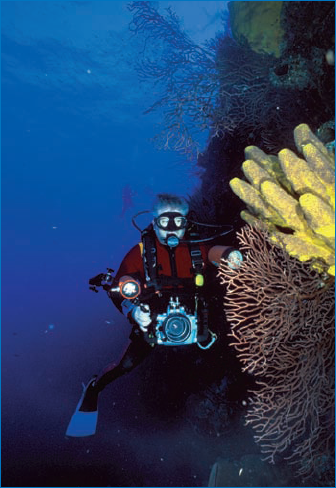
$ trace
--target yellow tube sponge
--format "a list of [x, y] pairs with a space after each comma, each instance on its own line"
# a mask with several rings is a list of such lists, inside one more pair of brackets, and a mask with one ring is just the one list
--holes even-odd
[[285, 221], [281, 218], [277, 212], [272, 209], [272, 207], [265, 202], [260, 193], [257, 189], [246, 182], [238, 178], [234, 178], [230, 181], [230, 185], [232, 189], [242, 200], [246, 202], [250, 209], [252, 213], [258, 215], [262, 216], [266, 220], [270, 220], [280, 226], [285, 225]]
[[323, 200], [315, 195], [307, 193], [300, 197], [299, 202], [308, 223], [314, 233], [321, 237], [333, 250], [335, 246], [335, 215], [330, 206], [326, 204]]
[[287, 179], [280, 165], [279, 160], [276, 156], [272, 155], [268, 155], [264, 153], [261, 149], [255, 146], [249, 146], [245, 148], [245, 155], [246, 159], [249, 159], [254, 161], [265, 170], [266, 170], [270, 177], [274, 179], [280, 183], [289, 193], [292, 191], [290, 182]]
[[315, 193], [323, 198], [326, 198], [326, 188], [320, 179], [316, 177], [316, 173], [313, 168], [312, 170], [306, 161], [297, 157], [293, 152], [288, 149], [283, 149], [278, 155], [281, 166], [291, 183], [293, 190], [300, 195], [302, 195], [308, 191]]
[[298, 231], [305, 230], [307, 226], [305, 222], [304, 217], [300, 215], [300, 207], [298, 201], [290, 195], [282, 188], [277, 184], [270, 181], [265, 181], [261, 186], [262, 194], [264, 198], [280, 215], [285, 223], [286, 226]]
[[241, 217], [253, 227], [262, 221], [269, 230], [272, 242], [285, 248], [288, 253], [301, 261], [311, 261], [311, 266], [320, 272], [335, 274], [334, 260], [335, 256], [335, 169], [334, 154], [330, 153], [320, 140], [312, 133], [308, 125], [300, 124], [294, 131], [294, 137], [297, 149], [305, 158], [301, 158], [289, 149], [284, 149], [279, 152], [278, 157], [268, 155], [258, 148], [251, 145], [245, 149], [246, 160], [241, 167], [248, 182], [235, 178], [229, 182], [232, 189], [247, 205], [247, 211], [241, 212]]

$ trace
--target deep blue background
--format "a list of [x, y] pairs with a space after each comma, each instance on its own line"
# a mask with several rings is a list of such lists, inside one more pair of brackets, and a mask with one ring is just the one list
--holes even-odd
[[[141, 115], [156, 98], [151, 84], [139, 83], [134, 66], [141, 44], [129, 36], [128, 23], [131, 18], [124, 2], [15, 2], [2, 2], [2, 372], [2, 486], [88, 486], [198, 486], [206, 483], [211, 467], [222, 447], [210, 446], [203, 439], [196, 439], [189, 424], [162, 413], [162, 398], [156, 411], [154, 399], [149, 405], [143, 395], [150, 394], [150, 387], [139, 389], [139, 381], [149, 377], [145, 367], [110, 386], [101, 398], [101, 411], [97, 437], [86, 439], [66, 439], [64, 433], [81, 391], [81, 381], [86, 381], [110, 361], [119, 357], [130, 332], [129, 325], [103, 293], [95, 294], [88, 290], [88, 279], [109, 266], [117, 268], [123, 256], [139, 239], [138, 232], [131, 226], [131, 215], [149, 207], [155, 194], [164, 191], [190, 195], [199, 183], [193, 165], [170, 152], [158, 152], [149, 140], [156, 132], [159, 115]], [[172, 3], [184, 15], [186, 28], [198, 43], [212, 36], [220, 25], [219, 12], [225, 2], [159, 2], [162, 8]], [[129, 189], [131, 200], [124, 209], [123, 191]], [[231, 454], [237, 443], [236, 438], [225, 447]]]

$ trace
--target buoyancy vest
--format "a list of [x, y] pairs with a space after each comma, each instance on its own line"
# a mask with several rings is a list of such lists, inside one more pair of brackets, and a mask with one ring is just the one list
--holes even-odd
[[[156, 236], [152, 224], [142, 231], [142, 241], [140, 244], [141, 249], [146, 283], [146, 287], [159, 291], [164, 287], [180, 287], [201, 286], [197, 283], [203, 283], [204, 279], [203, 275], [204, 267], [204, 262], [201, 250], [198, 243], [189, 243], [188, 246], [192, 266], [190, 270], [190, 278], [186, 278], [178, 277], [174, 268], [176, 266], [175, 259], [175, 248], [168, 248], [172, 272], [171, 276], [161, 275], [159, 273], [160, 265], [157, 258]], [[190, 234], [191, 239], [197, 236], [194, 234]]]

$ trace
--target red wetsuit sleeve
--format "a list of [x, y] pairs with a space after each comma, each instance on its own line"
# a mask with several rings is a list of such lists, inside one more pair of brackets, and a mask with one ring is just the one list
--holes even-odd
[[139, 244], [135, 245], [126, 255], [122, 261], [117, 272], [115, 277], [115, 281], [119, 281], [120, 278], [124, 275], [136, 275], [143, 280], [144, 278], [144, 273], [143, 264], [140, 246]]

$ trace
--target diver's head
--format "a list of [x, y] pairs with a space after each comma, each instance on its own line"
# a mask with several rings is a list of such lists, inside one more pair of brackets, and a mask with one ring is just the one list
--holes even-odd
[[153, 206], [152, 211], [154, 217], [153, 222], [153, 226], [157, 237], [160, 243], [172, 247], [176, 247], [184, 236], [187, 225], [187, 221], [186, 216], [189, 210], [189, 206], [185, 199], [182, 198], [175, 195], [167, 194], [158, 194]]

